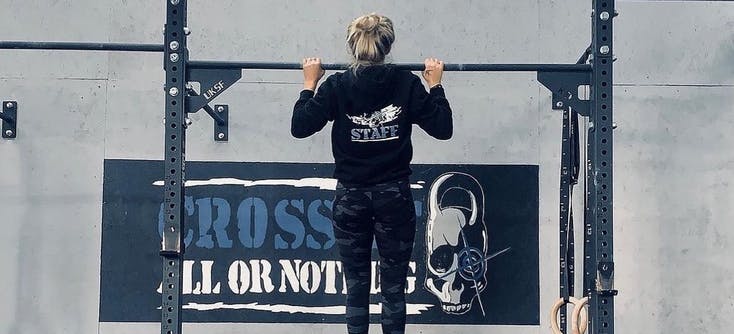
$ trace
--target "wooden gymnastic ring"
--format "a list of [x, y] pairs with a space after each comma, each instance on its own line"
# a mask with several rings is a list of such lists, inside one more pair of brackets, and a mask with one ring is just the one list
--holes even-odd
[[[587, 297], [580, 299], [574, 297], [570, 297], [568, 303], [573, 304], [574, 308], [571, 319], [572, 329], [572, 334], [580, 334], [585, 333], [588, 325], [588, 316], [583, 307], [579, 307], [577, 306], [583, 303], [585, 305], [588, 301]], [[554, 334], [562, 334], [557, 319], [558, 313], [561, 307], [567, 304], [563, 298], [559, 298], [554, 304], [550, 313], [551, 328]], [[578, 321], [581, 321], [580, 332], [579, 331]]]
[[[588, 303], [589, 299], [588, 297], [580, 298], [574, 305], [574, 309], [571, 318], [572, 334], [582, 334], [586, 332], [587, 327], [588, 323], [587, 312], [585, 307]], [[581, 328], [578, 327], [579, 320], [583, 320]]]

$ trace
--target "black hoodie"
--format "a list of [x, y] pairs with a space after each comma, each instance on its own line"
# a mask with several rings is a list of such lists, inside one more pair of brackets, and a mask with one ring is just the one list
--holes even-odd
[[451, 138], [453, 130], [451, 109], [441, 86], [433, 88], [427, 93], [419, 77], [408, 71], [398, 70], [389, 65], [363, 67], [355, 74], [351, 71], [333, 74], [322, 83], [316, 94], [309, 90], [303, 90], [294, 107], [291, 128], [292, 136], [299, 138], [305, 138], [321, 130], [329, 120], [334, 122], [331, 135], [335, 167], [334, 177], [344, 184], [368, 186], [404, 178], [412, 174], [409, 166], [413, 153], [411, 138], [412, 124], [417, 124], [431, 136], [444, 140]]

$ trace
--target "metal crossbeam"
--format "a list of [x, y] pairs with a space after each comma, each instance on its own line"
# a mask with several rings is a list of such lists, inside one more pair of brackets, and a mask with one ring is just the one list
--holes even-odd
[[[591, 72], [592, 68], [590, 65], [582, 64], [487, 64], [476, 63], [472, 64], [444, 64], [444, 71], [488, 72], [537, 72], [541, 71], [548, 72]], [[241, 61], [223, 61], [193, 60], [188, 63], [190, 69], [249, 69], [272, 70], [301, 70], [303, 66], [299, 63], [269, 62]], [[414, 71], [421, 71], [425, 69], [424, 63], [397, 63], [391, 65], [398, 69]], [[322, 64], [322, 68], [326, 70], [347, 70], [351, 66], [348, 64], [330, 64]]]
[[119, 43], [78, 42], [40, 42], [18, 41], [0, 41], [0, 49], [40, 50], [65, 50], [88, 51], [118, 51], [141, 52], [164, 52], [164, 45], [160, 44], [141, 44]]

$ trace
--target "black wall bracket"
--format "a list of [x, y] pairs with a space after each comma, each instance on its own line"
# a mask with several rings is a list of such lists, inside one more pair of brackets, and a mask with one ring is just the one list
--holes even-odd
[[2, 113], [0, 113], [0, 119], [2, 119], [2, 138], [7, 139], [13, 139], [17, 137], [17, 118], [18, 106], [17, 101], [2, 101]]
[[228, 124], [229, 106], [224, 104], [222, 105], [216, 105], [212, 112], [217, 114], [220, 118], [225, 120], [225, 122], [221, 123], [215, 120], [214, 123], [214, 140], [220, 142], [224, 142], [228, 141], [229, 136], [228, 135]]
[[193, 113], [203, 108], [236, 82], [242, 78], [242, 69], [190, 69], [188, 75], [189, 82], [195, 82], [199, 83], [201, 92], [194, 95], [190, 94], [187, 98], [187, 113]]
[[614, 290], [614, 263], [612, 262], [602, 261], [598, 263], [597, 274], [597, 282], [596, 287], [597, 293], [603, 296], [615, 296], [618, 294], [618, 290]]
[[587, 100], [582, 100], [578, 93], [581, 86], [588, 86], [591, 81], [591, 74], [580, 72], [561, 72], [539, 71], [537, 75], [537, 80], [552, 92], [552, 109], [568, 111], [569, 107], [581, 115], [586, 116], [590, 116], [590, 102]]
[[[229, 123], [228, 112], [228, 105], [216, 105], [213, 109], [209, 104], [205, 104], [202, 108], [214, 121], [214, 140], [218, 142], [224, 142], [228, 141], [228, 127]], [[187, 91], [188, 95], [186, 99], [197, 98], [200, 96], [190, 85], [187, 85]], [[198, 110], [191, 111], [187, 109], [187, 113], [197, 112]]]
[[229, 119], [228, 105], [215, 105], [215, 108], [211, 108], [209, 104], [211, 102], [228, 88], [241, 79], [242, 73], [242, 69], [189, 69], [189, 81], [199, 83], [201, 92], [196, 92], [191, 85], [187, 85], [187, 113], [195, 113], [202, 108], [214, 121], [214, 140], [218, 142], [227, 142], [229, 137], [228, 131]]

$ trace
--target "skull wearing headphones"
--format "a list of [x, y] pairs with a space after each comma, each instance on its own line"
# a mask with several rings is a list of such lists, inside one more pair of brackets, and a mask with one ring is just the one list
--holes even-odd
[[486, 260], [488, 248], [487, 231], [484, 221], [484, 192], [478, 181], [470, 175], [457, 172], [441, 174], [431, 185], [429, 193], [429, 215], [427, 223], [426, 238], [427, 273], [425, 287], [439, 299], [443, 312], [450, 314], [464, 314], [470, 310], [474, 301], [486, 287]]

